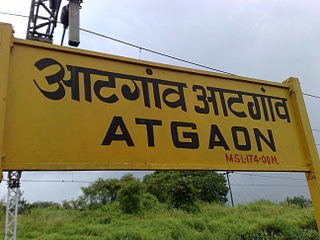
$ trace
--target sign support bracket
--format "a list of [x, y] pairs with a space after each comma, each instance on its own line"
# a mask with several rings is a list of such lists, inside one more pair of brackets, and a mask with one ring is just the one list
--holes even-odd
[[290, 94], [294, 104], [295, 104], [295, 113], [297, 116], [299, 127], [303, 129], [304, 136], [300, 137], [305, 140], [305, 146], [303, 146], [306, 154], [306, 161], [310, 168], [310, 172], [305, 173], [311, 198], [318, 229], [320, 230], [320, 162], [319, 157], [312, 133], [312, 129], [309, 121], [299, 81], [297, 78], [288, 78], [284, 83], [288, 85], [290, 89]]
[[9, 73], [10, 58], [11, 54], [11, 50], [13, 46], [13, 35], [14, 31], [12, 25], [3, 23], [0, 23], [0, 183], [3, 178], [3, 171], [2, 173], [3, 168], [2, 164], [5, 157], [3, 148], [4, 134], [4, 130], [6, 111], [6, 107], [7, 93]]

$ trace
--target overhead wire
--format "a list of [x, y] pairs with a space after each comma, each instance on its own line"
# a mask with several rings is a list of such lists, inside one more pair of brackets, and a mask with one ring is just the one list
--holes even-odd
[[307, 185], [292, 185], [276, 184], [235, 184], [231, 186], [237, 186], [242, 187], [240, 186], [256, 187], [307, 187]]
[[[242, 191], [246, 193], [248, 197], [252, 199], [253, 200], [255, 200], [255, 198], [249, 194], [249, 193], [245, 187], [308, 187], [305, 185], [297, 185], [279, 184], [243, 184], [239, 184], [237, 180], [231, 175], [230, 177], [234, 183], [235, 181], [236, 183], [237, 184], [232, 184], [232, 187], [240, 187]], [[255, 174], [246, 174], [244, 173], [243, 175], [253, 176], [266, 177], [271, 177], [269, 176], [263, 176]], [[303, 180], [301, 179], [287, 178], [285, 179], [298, 180]], [[242, 174], [237, 172], [236, 172], [232, 172], [236, 174]], [[283, 177], [274, 177], [275, 178], [279, 178], [284, 179]], [[272, 177], [273, 179], [273, 176], [271, 176]]]
[[[93, 181], [87, 181], [71, 180], [37, 180], [25, 179], [21, 179], [20, 182], [24, 182], [39, 183], [84, 183], [91, 184], [95, 182]], [[2, 181], [7, 182], [8, 182], [8, 179], [2, 179]]]
[[237, 183], [237, 184], [234, 185], [233, 183], [232, 186], [239, 186], [247, 195], [248, 196], [253, 200], [256, 199], [250, 195], [252, 194], [249, 194], [249, 193], [246, 189], [241, 186], [240, 187], [241, 183], [240, 185], [236, 179], [235, 181], [235, 179], [232, 175], [230, 176], [233, 181]]
[[[87, 29], [83, 28], [80, 28], [81, 31], [104, 38], [132, 47], [137, 48], [141, 51], [142, 50], [153, 53], [153, 54], [157, 54], [161, 56], [169, 58], [186, 63], [194, 65], [200, 67], [227, 74], [237, 76], [237, 75], [230, 72], [225, 71], [215, 68], [198, 63], [181, 58], [177, 57], [164, 53], [147, 48], [116, 38]], [[5, 15], [20, 17], [29, 18], [29, 16], [25, 15], [12, 13], [4, 12], [0, 12], [0, 14]], [[320, 99], [320, 97], [312, 94], [302, 92], [303, 95], [315, 98]], [[58, 23], [62, 24], [62, 23], [58, 21]]]
[[[230, 72], [225, 71], [215, 68], [184, 59], [167, 54], [157, 51], [147, 48], [141, 46], [125, 41], [103, 34], [90, 30], [84, 28], [80, 28], [81, 31], [85, 32], [104, 38], [123, 44], [149, 52], [180, 61], [190, 64], [209, 69], [215, 71], [231, 75], [236, 75]], [[0, 12], [0, 14], [5, 15], [20, 17], [29, 18], [29, 16], [20, 14], [9, 13], [7, 12]], [[312, 94], [302, 92], [303, 95], [315, 98], [320, 99], [320, 97]], [[58, 21], [58, 23], [62, 24], [62, 23]]]
[[291, 178], [284, 177], [274, 176], [267, 176], [255, 174], [245, 173], [235, 172], [233, 173], [239, 175], [252, 176], [256, 177], [269, 178], [279, 179], [286, 180], [293, 180], [302, 181], [306, 181], [305, 179]]
[[[37, 183], [80, 183], [91, 184], [96, 182], [94, 181], [90, 181], [70, 180], [42, 180], [23, 179], [19, 180], [22, 182]], [[305, 187], [306, 185], [305, 186], [301, 185], [297, 185], [277, 184], [232, 184], [232, 186], [237, 186], [241, 187], [246, 186], [259, 187], [257, 186], [274, 187]], [[278, 178], [288, 180], [302, 180], [304, 179], [287, 178], [283, 178], [271, 176], [265, 176], [254, 174], [247, 174], [243, 173], [233, 172], [234, 174], [238, 174], [250, 176], [264, 177], [273, 178]], [[9, 179], [4, 179], [1, 181], [7, 182], [8, 180]], [[234, 177], [232, 177], [233, 181], [237, 182]], [[215, 193], [217, 193], [216, 190]]]
[[0, 12], [0, 14], [5, 15], [13, 16], [20, 17], [29, 18], [29, 16], [18, 14], [4, 12]]
[[[236, 76], [235, 74], [225, 71], [215, 68], [202, 64], [198, 63], [188, 60], [178, 57], [173, 56], [159, 51], [152, 50], [152, 49], [141, 46], [116, 38], [103, 34], [87, 29], [83, 28], [82, 28], [80, 28], [80, 31], [88, 33], [97, 36], [110, 40], [126, 45], [132, 47], [139, 49], [139, 51], [143, 50], [157, 55], [169, 58], [186, 63], [196, 66], [212, 70], [213, 71]], [[13, 16], [29, 18], [29, 16], [18, 14], [8, 13], [4, 12], [0, 12], [0, 14], [9, 15]], [[62, 24], [62, 23], [58, 21], [58, 23]]]
[[181, 58], [177, 57], [164, 53], [147, 48], [125, 41], [112, 37], [108, 36], [104, 34], [98, 33], [97, 32], [82, 28], [79, 29], [84, 32], [85, 32], [104, 38], [120, 43], [125, 45], [139, 49], [140, 51], [142, 50], [165, 57], [169, 58], [186, 63], [194, 65], [200, 67], [212, 70], [218, 72], [230, 75], [232, 75], [236, 76], [235, 74], [225, 71], [215, 68], [201, 64]]
[[[119, 39], [103, 34], [87, 29], [83, 28], [80, 28], [80, 32], [81, 31], [107, 39], [123, 44], [129, 46], [139, 49], [139, 51], [143, 50], [148, 52], [179, 61], [193, 65], [204, 68], [212, 70], [218, 72], [230, 75], [238, 76], [238, 75], [222, 70], [205, 65], [201, 64], [191, 61], [187, 60], [164, 53], [147, 48], [138, 45]], [[0, 12], [0, 14], [19, 17], [29, 18], [29, 16], [20, 14], [17, 14], [5, 12]], [[318, 96], [311, 94], [306, 93], [302, 92], [303, 95], [315, 98], [320, 99], [320, 96]], [[59, 24], [63, 24], [62, 23], [58, 21]]]
[[301, 93], [306, 96], [318, 99], [320, 99], [320, 96], [312, 95], [314, 94], [304, 93], [305, 92]]

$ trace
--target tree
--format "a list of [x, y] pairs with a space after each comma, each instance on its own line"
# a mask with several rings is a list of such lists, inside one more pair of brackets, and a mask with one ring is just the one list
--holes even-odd
[[126, 213], [136, 213], [140, 211], [141, 209], [141, 201], [143, 190], [143, 186], [141, 182], [138, 179], [134, 178], [132, 174], [124, 175], [121, 179], [121, 188], [117, 197], [118, 202], [119, 201], [121, 209]]
[[87, 187], [83, 187], [81, 188], [83, 193], [84, 201], [89, 205], [97, 203], [100, 204], [106, 204], [106, 203], [115, 201], [117, 197], [117, 195], [121, 187], [121, 183], [120, 180], [116, 179], [105, 179], [99, 178], [99, 179], [89, 186]]
[[211, 203], [212, 202], [218, 202], [223, 203], [227, 202], [227, 195], [229, 190], [227, 186], [225, 177], [221, 174], [219, 174], [213, 171], [182, 171], [181, 175], [189, 179], [191, 183], [197, 191], [197, 198], [205, 202]]
[[[82, 187], [83, 195], [74, 201], [65, 202], [63, 206], [67, 208], [73, 208], [82, 209], [88, 207], [93, 208], [100, 207], [100, 204], [106, 204], [114, 201], [118, 201], [122, 210], [126, 213], [135, 213], [144, 210], [149, 209], [159, 201], [167, 204], [172, 207], [183, 209], [187, 211], [193, 211], [197, 209], [196, 204], [197, 201], [225, 203], [228, 190], [224, 176], [212, 171], [156, 171], [151, 174], [145, 176], [142, 182], [131, 174], [127, 174], [120, 179], [99, 179], [88, 187]], [[155, 200], [152, 196], [156, 196]]]
[[[189, 202], [196, 200], [201, 200], [205, 202], [216, 202], [225, 203], [227, 199], [228, 188], [226, 184], [226, 180], [223, 175], [217, 173], [212, 171], [156, 171], [153, 173], [145, 176], [143, 181], [146, 186], [146, 191], [152, 194], [157, 197], [160, 202], [174, 201], [170, 203], [178, 207], [177, 201], [181, 200], [181, 207], [183, 204], [184, 199], [178, 196], [172, 196], [177, 195], [184, 193]], [[192, 198], [188, 195], [192, 194], [194, 196]]]
[[171, 181], [169, 185], [169, 193], [168, 202], [172, 207], [179, 208], [185, 210], [189, 212], [194, 211], [197, 209], [195, 203], [197, 199], [197, 191], [192, 183], [189, 178], [183, 176], [179, 178], [177, 174]]
[[174, 178], [178, 177], [178, 172], [172, 171], [155, 171], [154, 173], [150, 174], [144, 176], [143, 182], [145, 183], [146, 187], [146, 191], [156, 196], [159, 201], [159, 202], [163, 202], [168, 201], [170, 188], [172, 188], [171, 184]]

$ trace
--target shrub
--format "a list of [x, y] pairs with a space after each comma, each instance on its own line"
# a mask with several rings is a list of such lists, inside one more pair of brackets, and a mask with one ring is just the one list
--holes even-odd
[[142, 191], [143, 187], [141, 183], [138, 179], [131, 177], [127, 175], [127, 176], [123, 177], [122, 180], [122, 185], [117, 198], [120, 204], [120, 207], [124, 213], [130, 213], [128, 214], [135, 213], [141, 211], [141, 205]]
[[105, 179], [99, 178], [99, 179], [89, 186], [87, 187], [82, 187], [81, 189], [83, 193], [83, 198], [87, 205], [95, 204], [97, 203], [102, 204], [106, 204], [106, 203], [115, 201], [117, 197], [117, 195], [121, 187], [121, 183], [120, 180], [116, 179]]
[[251, 230], [250, 230], [244, 233], [240, 234], [239, 239], [240, 240], [267, 240], [271, 239], [266, 235], [267, 234], [259, 229], [253, 229]]
[[196, 199], [196, 190], [190, 182], [188, 182], [188, 179], [184, 178], [177, 178], [172, 181], [170, 185], [169, 196], [169, 202], [170, 206], [184, 210], [190, 212], [194, 212], [198, 210], [195, 203]]
[[293, 229], [287, 232], [282, 234], [276, 238], [274, 239], [277, 240], [319, 240], [319, 233], [315, 231], [307, 231], [303, 229], [301, 229], [295, 228], [297, 229]]
[[226, 180], [223, 175], [217, 173], [213, 171], [156, 171], [153, 173], [145, 176], [143, 182], [145, 183], [147, 192], [148, 192], [156, 196], [160, 202], [166, 202], [172, 195], [172, 188], [174, 184], [179, 183], [178, 179], [182, 179], [187, 182], [189, 186], [193, 188], [195, 198], [202, 201], [207, 202], [216, 202], [225, 203], [227, 200], [228, 188], [226, 185]]
[[305, 197], [301, 196], [296, 196], [292, 198], [288, 197], [287, 198], [287, 203], [290, 205], [296, 205], [301, 207], [302, 208], [307, 207], [311, 207], [312, 205], [312, 203], [310, 199], [306, 199]]
[[142, 193], [141, 200], [141, 205], [143, 210], [147, 211], [153, 208], [159, 204], [159, 202], [157, 198], [153, 195], [149, 193], [144, 193], [143, 195]]
[[131, 231], [125, 230], [123, 230], [112, 234], [107, 240], [143, 240], [139, 233]]

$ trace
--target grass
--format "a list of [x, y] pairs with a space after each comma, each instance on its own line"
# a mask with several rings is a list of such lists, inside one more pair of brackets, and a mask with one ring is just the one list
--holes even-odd
[[[158, 204], [149, 211], [133, 215], [123, 214], [117, 204], [109, 204], [96, 209], [79, 210], [55, 208], [35, 208], [26, 213], [19, 215], [18, 234], [18, 240], [61, 240], [145, 240], [214, 240], [311, 240], [319, 240], [312, 209], [284, 203], [278, 205], [268, 201], [259, 201], [253, 203], [231, 207], [214, 204], [200, 204], [200, 211], [196, 213], [188, 213], [175, 209], [167, 209], [166, 205]], [[3, 214], [1, 220], [3, 225], [4, 220]]]

